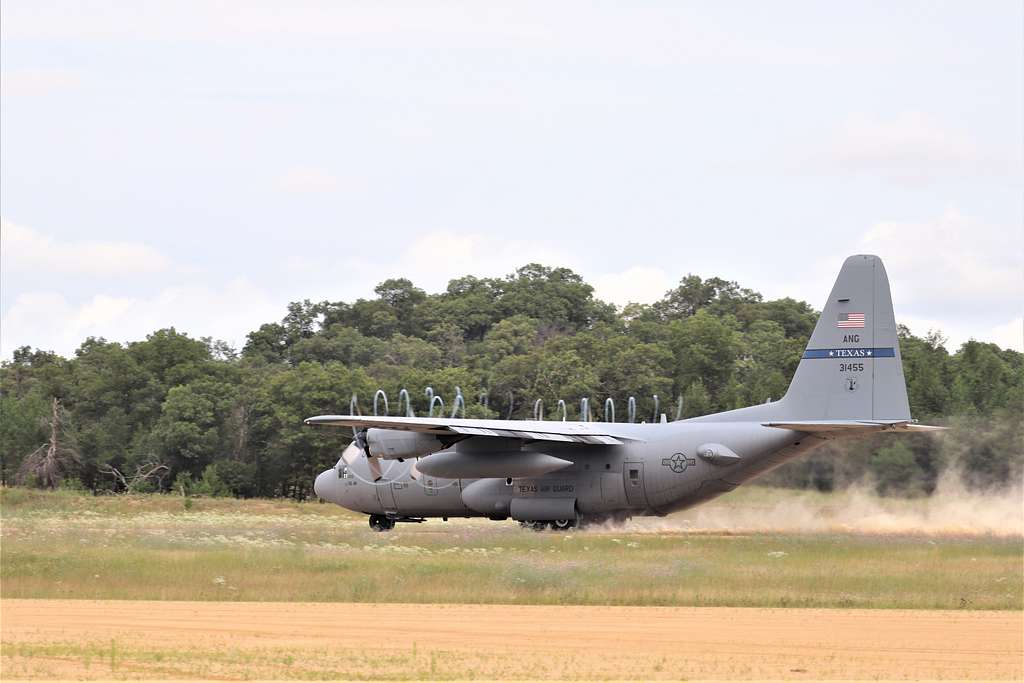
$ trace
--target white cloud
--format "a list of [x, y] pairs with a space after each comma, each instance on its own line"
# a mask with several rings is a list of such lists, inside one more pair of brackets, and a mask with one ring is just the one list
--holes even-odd
[[6, 220], [0, 220], [0, 258], [4, 272], [25, 271], [49, 272], [55, 275], [80, 274], [99, 276], [118, 276], [163, 271], [169, 266], [168, 260], [154, 248], [143, 243], [133, 242], [62, 241], [27, 227], [18, 225]]
[[1021, 348], [1019, 325], [1014, 328], [1024, 305], [1024, 228], [993, 224], [950, 208], [937, 216], [920, 220], [880, 221], [863, 231], [858, 239], [855, 234], [845, 249], [828, 248], [829, 252], [797, 269], [781, 273], [766, 285], [751, 284], [770, 298], [789, 296], [806, 301], [816, 308], [821, 307], [845, 257], [852, 253], [872, 253], [882, 258], [889, 277], [897, 322], [920, 336], [933, 329], [948, 337], [946, 348], [952, 352], [969, 339], [1000, 344], [1005, 348]]
[[879, 174], [903, 183], [919, 183], [943, 174], [1005, 173], [1019, 166], [1019, 160], [1000, 151], [983, 149], [973, 137], [966, 132], [944, 124], [931, 115], [922, 112], [906, 111], [887, 117], [879, 117], [860, 114], [848, 118], [834, 134], [833, 141], [826, 146], [820, 163], [845, 172]]
[[450, 279], [468, 274], [480, 276], [502, 276], [512, 273], [517, 268], [531, 262], [541, 263], [548, 266], [562, 266], [573, 267], [573, 259], [553, 245], [545, 242], [474, 233], [464, 234], [453, 231], [440, 230], [425, 234], [410, 243], [391, 269], [397, 273], [415, 273], [418, 278], [431, 288], [443, 289]]
[[59, 91], [77, 88], [83, 84], [80, 72], [67, 69], [55, 68], [21, 68], [0, 71], [0, 89], [4, 97], [45, 95]]
[[[406, 277], [431, 292], [442, 291], [451, 278], [464, 275], [501, 276], [530, 261], [573, 268], [595, 287], [597, 297], [618, 304], [657, 301], [676, 281], [657, 266], [634, 265], [617, 272], [581, 271], [571, 257], [547, 243], [478, 234], [463, 235], [452, 231], [434, 231], [421, 236], [389, 258], [376, 259], [292, 254], [284, 264], [288, 287], [268, 290], [245, 279], [236, 279], [224, 285], [193, 284], [164, 287], [151, 297], [94, 295], [76, 303], [57, 291], [18, 292], [0, 321], [0, 352], [8, 358], [13, 349], [25, 344], [70, 355], [88, 335], [119, 341], [139, 340], [158, 328], [173, 326], [195, 337], [210, 336], [241, 346], [247, 333], [282, 316], [287, 302], [301, 298], [339, 300], [372, 295], [372, 286], [389, 277]], [[999, 231], [950, 210], [935, 220], [916, 223], [880, 222], [866, 232], [859, 247], [866, 252], [878, 253], [886, 263], [892, 283], [898, 321], [920, 336], [935, 328], [946, 335], [951, 352], [969, 338], [994, 342], [1006, 348], [1022, 349], [1024, 324], [1019, 316], [1020, 274], [1015, 270], [1020, 244]], [[800, 281], [767, 289], [767, 296], [795, 296], [820, 306], [841, 261], [811, 263]]]
[[676, 283], [669, 275], [659, 268], [643, 266], [633, 266], [620, 272], [598, 275], [589, 280], [595, 289], [595, 295], [601, 299], [622, 306], [629, 303], [651, 303], [661, 299]]
[[936, 218], [923, 221], [888, 221], [875, 223], [861, 239], [861, 250], [881, 256], [885, 262], [894, 293], [905, 307], [924, 316], [943, 317], [959, 315], [993, 315], [1003, 320], [1019, 310], [1024, 289], [1024, 243], [1020, 227], [997, 226], [962, 214], [954, 209], [949, 209]]
[[925, 318], [902, 314], [897, 307], [896, 314], [897, 322], [907, 327], [915, 335], [924, 336], [933, 331], [939, 332], [945, 339], [944, 347], [951, 353], [956, 352], [966, 341], [973, 340], [996, 344], [1002, 348], [1024, 351], [1024, 320], [1019, 319], [1003, 324], [994, 325], [965, 323], [961, 320], [948, 318], [944, 320]]
[[[592, 3], [392, 3], [343, 3], [313, 0], [295, 3], [205, 2], [194, 0], [131, 6], [100, 0], [91, 2], [8, 2], [0, 29], [4, 40], [23, 41], [112, 40], [179, 42], [211, 41], [221, 45], [246, 40], [291, 44], [322, 38], [400, 47], [442, 46], [447, 50], [513, 48], [567, 55], [576, 60], [618, 58], [633, 64], [658, 65], [685, 63], [776, 65], [812, 64], [816, 67], [851, 62], [882, 65], [931, 58], [935, 50], [923, 52], [904, 39], [884, 41], [874, 25], [860, 31], [847, 23], [848, 37], [831, 30], [837, 22], [848, 20], [847, 14], [802, 12], [800, 22], [780, 20], [778, 10], [751, 6], [738, 13], [708, 11], [708, 7], [679, 3], [662, 6], [596, 6]], [[975, 47], [970, 40], [941, 44], [942, 58], [953, 59]], [[764, 30], [774, 21], [798, 27], [797, 34], [788, 38], [779, 30]], [[871, 38], [871, 50], [864, 50], [864, 38]], [[919, 31], [920, 37], [927, 46], [928, 32]], [[888, 10], [886, 19], [899, 16]]]
[[1003, 325], [999, 325], [992, 329], [988, 336], [988, 340], [993, 342], [1004, 348], [1009, 348], [1024, 352], [1024, 317], [1019, 317], [1014, 320], [1012, 320]]
[[246, 334], [265, 322], [278, 319], [283, 315], [283, 304], [263, 289], [244, 279], [235, 279], [220, 287], [201, 285], [184, 285], [168, 287], [149, 298], [96, 295], [79, 304], [72, 303], [62, 294], [55, 292], [28, 292], [18, 295], [0, 320], [0, 353], [7, 358], [18, 346], [27, 345], [71, 355], [86, 337], [93, 336], [121, 342], [140, 340], [157, 329], [173, 327], [194, 337], [210, 336], [221, 339], [240, 347], [244, 343]]
[[836, 158], [842, 163], [853, 168], [927, 164], [954, 165], [975, 161], [978, 157], [978, 148], [965, 134], [941, 126], [929, 116], [919, 112], [904, 112], [888, 120], [861, 115], [853, 117], [847, 121], [841, 130], [835, 149]]
[[444, 292], [450, 279], [471, 275], [477, 277], [505, 277], [528, 263], [535, 262], [551, 267], [567, 267], [584, 276], [589, 283], [593, 279], [581, 272], [575, 257], [547, 242], [473, 233], [463, 234], [448, 230], [437, 230], [424, 233], [409, 243], [387, 250], [351, 251], [339, 254], [315, 253], [290, 254], [280, 263], [294, 295], [291, 300], [307, 298], [311, 300], [353, 300], [360, 297], [373, 297], [373, 287], [389, 278], [406, 278], [429, 293]]
[[949, 320], [943, 321], [904, 316], [899, 316], [897, 311], [898, 322], [908, 327], [915, 335], [923, 336], [932, 331], [938, 331], [946, 339], [945, 346], [951, 353], [956, 351], [966, 342], [972, 340], [988, 343], [993, 343], [1003, 348], [1024, 351], [1024, 319], [1019, 318], [1003, 324], [989, 325], [970, 325], [958, 320]]
[[372, 296], [372, 287], [387, 278], [403, 277], [429, 292], [443, 292], [451, 279], [468, 275], [479, 277], [504, 277], [527, 263], [535, 262], [552, 267], [569, 267], [579, 272], [575, 258], [568, 253], [547, 242], [476, 233], [460, 233], [449, 230], [435, 230], [423, 234], [392, 252], [367, 252], [354, 259], [348, 255], [342, 256], [346, 283], [359, 283], [339, 290], [339, 257], [308, 255], [288, 257], [283, 267], [292, 274], [304, 273], [319, 284], [312, 287], [318, 292], [328, 292], [327, 298]]
[[266, 322], [278, 320], [284, 315], [287, 302], [305, 298], [334, 300], [373, 296], [372, 286], [390, 277], [406, 277], [431, 292], [443, 291], [450, 279], [468, 274], [479, 276], [505, 276], [529, 261], [573, 267], [569, 260], [544, 243], [475, 234], [462, 235], [449, 231], [435, 231], [421, 236], [389, 259], [352, 258], [348, 255], [290, 255], [282, 264], [287, 286], [265, 289], [245, 279], [236, 279], [223, 286], [196, 284], [166, 286], [151, 297], [94, 295], [81, 302], [73, 302], [64, 293], [49, 291], [29, 291], [16, 294], [0, 320], [0, 353], [6, 358], [19, 346], [28, 345], [70, 355], [88, 335], [122, 342], [139, 340], [155, 330], [171, 326], [194, 337], [211, 336], [241, 346], [247, 334]]
[[338, 189], [340, 185], [339, 178], [325, 169], [314, 167], [291, 167], [277, 180], [277, 187], [284, 191], [294, 193], [315, 193], [330, 192]]

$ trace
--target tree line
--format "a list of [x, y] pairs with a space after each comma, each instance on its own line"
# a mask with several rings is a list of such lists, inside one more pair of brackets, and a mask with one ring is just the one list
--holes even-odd
[[[243, 496], [309, 496], [314, 475], [336, 461], [348, 433], [304, 427], [302, 419], [315, 414], [348, 412], [351, 404], [368, 414], [377, 389], [385, 391], [391, 412], [451, 410], [458, 393], [468, 417], [531, 418], [538, 410], [549, 419], [605, 419], [605, 398], [614, 398], [618, 421], [625, 419], [629, 397], [634, 397], [636, 419], [685, 418], [782, 397], [819, 315], [809, 304], [788, 298], [771, 300], [732, 281], [688, 275], [656, 303], [618, 308], [595, 297], [591, 286], [570, 269], [528, 264], [505, 278], [463, 277], [450, 281], [445, 292], [430, 295], [406, 279], [388, 279], [375, 288], [375, 297], [351, 302], [293, 302], [280, 322], [268, 322], [249, 334], [243, 349], [167, 328], [127, 345], [89, 337], [70, 358], [24, 346], [0, 365], [0, 478], [4, 484], [83, 487], [95, 492], [134, 490], [192, 491]], [[944, 436], [883, 437], [832, 444], [767, 476], [771, 484], [829, 489], [868, 477], [883, 494], [929, 494], [943, 472], [954, 468], [971, 487], [1004, 486], [1020, 482], [1024, 447], [1020, 413], [1024, 400], [1024, 354], [971, 340], [951, 354], [937, 331], [920, 338], [901, 327], [899, 339], [914, 417], [952, 427]]]

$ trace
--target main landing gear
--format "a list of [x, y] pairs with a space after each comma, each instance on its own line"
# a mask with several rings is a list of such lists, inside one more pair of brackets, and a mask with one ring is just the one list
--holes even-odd
[[369, 517], [369, 525], [372, 530], [380, 532], [388, 531], [394, 528], [395, 524], [395, 520], [379, 514], [371, 514]]
[[541, 521], [521, 521], [520, 524], [523, 528], [531, 529], [535, 531], [542, 531], [547, 528], [557, 531], [567, 531], [577, 526], [577, 519], [565, 519], [563, 520]]
[[[410, 523], [421, 523], [427, 520], [422, 517], [401, 516], [395, 517], [379, 514], [371, 514], [369, 517], [369, 525], [372, 530], [380, 532], [389, 531], [393, 529], [398, 521]], [[446, 516], [443, 520], [448, 521]]]

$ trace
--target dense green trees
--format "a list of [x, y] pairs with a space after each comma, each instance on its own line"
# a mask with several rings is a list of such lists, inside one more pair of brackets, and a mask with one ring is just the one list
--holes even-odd
[[[143, 340], [125, 345], [89, 338], [69, 360], [42, 350], [20, 349], [0, 369], [0, 475], [5, 483], [24, 477], [23, 459], [48, 439], [47, 418], [54, 397], [66, 411], [65, 431], [79, 457], [63, 476], [96, 491], [143, 487], [177, 488], [235, 495], [308, 495], [314, 474], [336, 460], [346, 433], [305, 428], [301, 419], [320, 412], [347, 412], [354, 394], [360, 410], [369, 411], [376, 388], [386, 390], [391, 414], [399, 413], [399, 390], [406, 388], [417, 415], [428, 412], [430, 386], [450, 414], [457, 390], [465, 399], [467, 416], [529, 418], [538, 398], [547, 417], [559, 417], [558, 399], [565, 400], [570, 419], [580, 418], [580, 398], [590, 397], [589, 419], [602, 419], [605, 398], [615, 398], [618, 421], [626, 418], [628, 396], [636, 397], [638, 419], [655, 419], [655, 394], [659, 412], [692, 416], [781, 398], [818, 316], [807, 303], [786, 299], [769, 301], [732, 281], [689, 275], [654, 305], [631, 305], [620, 311], [594, 297], [592, 288], [571, 270], [530, 264], [505, 278], [462, 277], [451, 281], [443, 293], [429, 295], [406, 279], [385, 280], [375, 290], [375, 297], [351, 302], [294, 302], [282, 319], [251, 332], [241, 352], [209, 339], [194, 339], [173, 329], [158, 330]], [[901, 347], [913, 412], [921, 420], [950, 424], [952, 431], [943, 437], [917, 436], [834, 443], [767, 476], [775, 484], [829, 488], [868, 478], [885, 494], [918, 494], [931, 492], [942, 473], [955, 468], [969, 485], [983, 487], [1020, 482], [1024, 446], [1020, 415], [1024, 396], [1024, 355], [972, 340], [951, 355], [936, 332], [920, 339], [901, 329]]]

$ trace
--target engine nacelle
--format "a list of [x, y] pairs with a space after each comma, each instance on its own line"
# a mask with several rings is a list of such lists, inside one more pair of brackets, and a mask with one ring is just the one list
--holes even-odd
[[420, 457], [443, 450], [445, 446], [436, 435], [419, 432], [373, 428], [369, 428], [366, 433], [366, 444], [370, 455], [384, 459], [400, 459]]
[[573, 465], [572, 461], [537, 452], [522, 451], [486, 453], [468, 452], [455, 450], [430, 456], [419, 462], [418, 467], [420, 472], [434, 477], [454, 479], [468, 479], [520, 477], [540, 476]]

